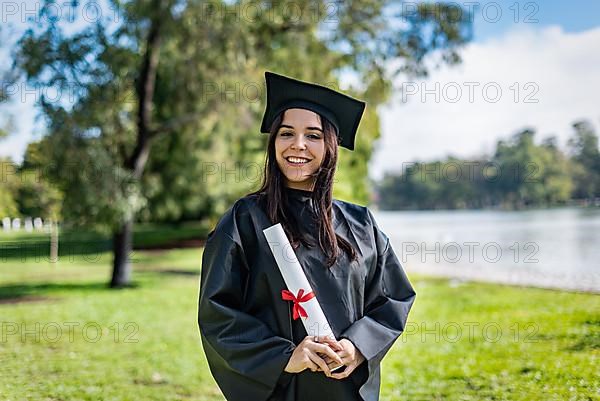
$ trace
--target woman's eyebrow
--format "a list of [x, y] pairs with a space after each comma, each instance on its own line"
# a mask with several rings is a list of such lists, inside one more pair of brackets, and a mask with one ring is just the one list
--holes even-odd
[[[321, 128], [317, 127], [307, 127], [306, 129], [307, 131], [312, 130], [316, 130], [322, 132], [323, 132]], [[281, 126], [280, 124], [280, 129], [282, 128], [286, 128], [295, 129], [293, 128], [295, 127], [283, 124]]]

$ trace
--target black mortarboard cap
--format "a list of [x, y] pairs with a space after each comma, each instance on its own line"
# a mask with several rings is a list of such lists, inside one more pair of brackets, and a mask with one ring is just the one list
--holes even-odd
[[354, 140], [366, 103], [321, 85], [302, 81], [267, 71], [265, 73], [267, 100], [266, 108], [261, 125], [261, 133], [268, 133], [273, 122], [277, 115], [284, 110], [291, 108], [300, 108], [307, 109], [320, 114], [326, 118], [336, 127], [340, 141], [340, 145], [350, 150], [354, 150]]

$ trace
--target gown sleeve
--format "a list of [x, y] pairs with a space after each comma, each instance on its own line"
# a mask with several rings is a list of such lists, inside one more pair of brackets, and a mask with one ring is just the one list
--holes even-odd
[[[348, 338], [365, 357], [370, 377], [377, 371], [383, 358], [404, 330], [410, 310], [415, 300], [416, 294], [405, 273], [390, 243], [389, 239], [379, 228], [371, 212], [367, 208], [368, 222], [373, 227], [377, 256], [376, 261], [367, 274], [365, 286], [365, 308], [363, 316], [352, 324], [341, 334], [339, 338]], [[365, 400], [371, 399], [368, 390], [361, 388], [361, 394]]]
[[198, 321], [202, 344], [212, 375], [228, 401], [267, 400], [278, 384], [284, 383], [289, 377], [284, 370], [295, 347], [292, 341], [274, 334], [264, 322], [254, 316], [243, 311], [244, 287], [248, 270], [244, 249], [239, 240], [240, 233], [234, 217], [230, 214], [225, 216], [213, 231], [209, 235], [202, 258], [201, 279], [199, 296]]

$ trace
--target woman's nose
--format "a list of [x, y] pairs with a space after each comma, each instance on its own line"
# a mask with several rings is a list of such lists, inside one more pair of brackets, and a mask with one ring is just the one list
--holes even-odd
[[306, 147], [304, 138], [300, 135], [297, 135], [294, 139], [294, 140], [291, 147], [299, 149], [303, 149]]

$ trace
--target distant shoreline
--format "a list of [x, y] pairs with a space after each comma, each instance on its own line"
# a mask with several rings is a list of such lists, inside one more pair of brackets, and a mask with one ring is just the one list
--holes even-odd
[[378, 212], [449, 212], [472, 211], [486, 211], [509, 212], [532, 211], [543, 210], [566, 209], [570, 209], [574, 208], [579, 209], [600, 209], [600, 198], [591, 201], [573, 200], [564, 204], [555, 204], [543, 206], [539, 205], [525, 206], [517, 208], [509, 208], [498, 206], [483, 207], [477, 208], [473, 207], [455, 208], [411, 208], [389, 209], [382, 209], [379, 205], [374, 203], [368, 207]]
[[453, 270], [440, 266], [425, 265], [411, 266], [407, 264], [405, 268], [408, 274], [422, 274], [427, 276], [467, 281], [527, 287], [596, 294], [600, 294], [600, 275], [586, 275], [585, 280], [580, 280], [573, 276], [565, 275], [563, 277], [555, 276], [543, 276], [538, 274], [523, 272], [516, 272], [480, 270], [473, 268], [462, 268]]

